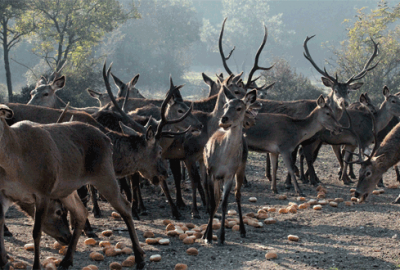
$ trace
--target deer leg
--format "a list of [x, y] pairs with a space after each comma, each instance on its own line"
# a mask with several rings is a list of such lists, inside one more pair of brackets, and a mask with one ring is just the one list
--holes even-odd
[[272, 180], [271, 175], [271, 161], [269, 153], [267, 153], [266, 156], [266, 166], [265, 171], [266, 169], [265, 175], [270, 182]]
[[291, 153], [282, 153], [282, 157], [285, 164], [293, 180], [294, 188], [295, 186], [295, 191], [298, 195], [303, 196], [303, 194], [298, 184], [296, 179], [295, 172], [294, 164], [293, 162]]
[[[63, 270], [68, 268], [73, 265], [73, 255], [76, 249], [77, 244], [80, 236], [85, 226], [86, 221], [88, 216], [88, 212], [81, 201], [80, 201], [78, 196], [76, 192], [73, 193], [66, 197], [60, 200], [61, 202], [68, 211], [70, 211], [71, 219], [71, 223], [73, 219], [75, 229], [72, 236], [71, 240], [68, 246], [67, 252], [65, 256], [59, 265], [58, 270]], [[118, 186], [115, 186], [116, 190], [120, 195], [119, 191]]]
[[230, 178], [227, 182], [226, 181], [223, 187], [222, 204], [222, 211], [221, 226], [219, 231], [218, 244], [219, 245], [223, 245], [225, 241], [225, 218], [227, 210], [229, 195], [232, 187], [233, 181], [233, 176], [231, 180]]
[[[35, 220], [33, 229], [33, 233], [32, 233], [34, 241], [34, 258], [33, 269], [41, 269], [40, 258], [40, 243], [42, 232], [41, 233], [41, 228], [45, 219], [45, 215], [47, 211], [49, 200], [45, 198], [36, 198], [36, 203], [35, 216]], [[77, 197], [78, 197], [79, 202], [80, 200], [78, 196], [76, 192]], [[84, 208], [83, 204], [82, 205]]]
[[[94, 217], [99, 218], [101, 217], [101, 211], [98, 204], [97, 195], [97, 190], [91, 185], [90, 184], [91, 196], [93, 207], [93, 211]], [[120, 188], [116, 189], [119, 190], [119, 189]]]
[[182, 197], [181, 184], [182, 179], [181, 168], [181, 162], [178, 160], [170, 159], [169, 162], [171, 171], [173, 175], [176, 191], [176, 203], [177, 207], [181, 209], [185, 209], [186, 208], [186, 204], [184, 202]]
[[[356, 179], [357, 177], [355, 176], [354, 169], [354, 164], [350, 163], [349, 166], [349, 175], [352, 179]], [[350, 156], [349, 160], [352, 161], [353, 155], [354, 154], [350, 154]]]
[[11, 237], [14, 235], [9, 231], [8, 227], [4, 224], [4, 236], [7, 237]]
[[165, 179], [161, 180], [161, 187], [166, 197], [171, 208], [172, 214], [173, 217], [178, 220], [182, 219], [182, 217], [173, 201], [169, 191], [169, 189]]
[[[209, 218], [209, 222], [205, 232], [202, 239], [206, 239], [208, 243], [212, 244], [212, 232], [213, 232], [212, 228], [213, 220], [217, 207], [217, 205], [215, 195], [216, 195], [214, 189], [213, 182], [210, 178], [210, 175], [206, 174], [205, 180], [206, 192], [208, 195], [208, 200], [207, 202], [208, 206]], [[218, 200], [219, 198], [219, 189], [218, 191]]]
[[240, 223], [239, 225], [240, 227], [240, 234], [243, 239], [246, 235], [246, 233], [245, 228], [242, 216], [241, 201], [241, 188], [244, 175], [245, 171], [245, 168], [246, 164], [243, 164], [243, 165], [239, 170], [236, 175], [236, 184], [235, 197], [238, 208], [239, 219]]
[[[299, 171], [296, 165], [295, 164], [297, 156], [298, 149], [298, 145], [293, 152], [291, 154], [293, 162], [293, 166], [295, 169], [295, 174], [298, 175], [299, 175]], [[289, 172], [288, 171], [287, 177], [285, 183], [285, 188], [287, 189], [291, 189], [293, 186], [291, 180], [291, 176]]]
[[400, 174], [399, 169], [397, 165], [395, 165], [394, 168], [395, 169], [397, 182], [400, 182]]
[[302, 147], [299, 151], [300, 159], [300, 179], [303, 183], [307, 183], [309, 182], [307, 177], [305, 176], [304, 171], [304, 156], [303, 149]]
[[317, 179], [315, 171], [313, 165], [314, 156], [313, 153], [313, 148], [314, 150], [313, 144], [306, 144], [308, 145], [303, 145], [303, 150], [304, 156], [306, 160], [308, 168], [308, 173], [310, 181], [310, 184], [315, 186], [318, 183], [316, 179]]
[[339, 179], [339, 181], [342, 174], [343, 170], [343, 159], [344, 151], [342, 156], [341, 149], [341, 145], [331, 145], [331, 147], [339, 163], [340, 167], [339, 174], [338, 172]]
[[278, 194], [278, 192], [276, 184], [276, 177], [278, 164], [278, 160], [279, 154], [277, 153], [270, 153], [270, 156], [272, 168], [272, 180], [271, 187], [272, 191], [276, 194]]
[[[130, 236], [137, 266], [138, 269], [142, 269], [145, 265], [144, 260], [144, 252], [140, 246], [138, 238], [135, 229], [133, 221], [129, 202], [124, 198], [118, 190], [118, 185], [116, 181], [111, 178], [113, 180], [108, 179], [103, 181], [99, 181], [99, 184], [96, 186], [101, 194], [102, 194], [116, 211], [120, 214], [127, 226]], [[102, 184], [107, 182], [107, 185]]]
[[6, 199], [6, 198], [0, 191], [0, 267], [4, 267], [6, 265], [8, 261], [7, 254], [4, 243], [4, 233], [5, 219], [5, 215], [9, 207], [12, 203], [10, 200]]
[[182, 167], [181, 171], [181, 175], [182, 179], [180, 180], [185, 181], [186, 179], [186, 167], [184, 166], [184, 162], [181, 161], [181, 169]]
[[186, 167], [188, 171], [189, 177], [191, 179], [192, 191], [192, 217], [197, 219], [201, 218], [197, 207], [197, 203], [196, 190], [198, 190], [204, 205], [206, 204], [206, 201], [203, 187], [202, 186], [199, 172], [195, 162], [191, 160], [187, 159], [186, 158], [185, 163]]
[[123, 178], [118, 179], [120, 186], [120, 191], [121, 193], [124, 192], [128, 201], [131, 202], [132, 202], [133, 197], [130, 184], [127, 177], [123, 177]]
[[349, 184], [353, 183], [347, 174], [347, 162], [349, 162], [350, 155], [349, 152], [353, 152], [355, 149], [355, 147], [353, 146], [346, 146], [345, 149], [347, 150], [344, 156], [344, 160], [346, 161], [343, 166], [341, 179], [342, 179], [344, 184], [347, 185], [351, 185]]
[[77, 190], [79, 196], [85, 207], [87, 207], [87, 203], [89, 200], [89, 195], [90, 197], [89, 191], [87, 185], [83, 186]]

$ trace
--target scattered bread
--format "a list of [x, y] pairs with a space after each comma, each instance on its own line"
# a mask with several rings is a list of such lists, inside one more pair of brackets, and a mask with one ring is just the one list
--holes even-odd
[[188, 244], [193, 244], [195, 241], [192, 237], [188, 237], [184, 239], [183, 242], [185, 244], [190, 245]]
[[259, 209], [257, 212], [257, 214], [267, 214], [267, 211], [263, 209]]
[[132, 255], [128, 257], [127, 260], [129, 260], [135, 262], [135, 256]]
[[89, 270], [98, 270], [98, 267], [95, 265], [90, 265], [86, 266], [91, 269]]
[[203, 234], [200, 232], [196, 232], [194, 235], [195, 238], [198, 239], [202, 238]]
[[287, 196], [285, 195], [279, 195], [278, 198], [280, 200], [286, 200], [287, 198]]
[[288, 212], [293, 213], [293, 214], [297, 213], [297, 207], [293, 206], [291, 206], [287, 208]]
[[232, 227], [232, 231], [239, 231], [240, 230], [240, 226], [238, 225], [236, 225]]
[[150, 245], [153, 245], [158, 244], [158, 240], [155, 238], [147, 238], [145, 242]]
[[135, 262], [135, 261], [130, 260], [127, 260], [123, 261], [121, 265], [123, 266], [121, 267], [130, 267], [134, 266]]
[[121, 250], [123, 254], [124, 254], [128, 255], [133, 253], [133, 250], [131, 248], [127, 247], [126, 247]]
[[25, 250], [30, 251], [34, 251], [35, 247], [34, 249], [34, 243], [28, 243], [30, 244], [25, 244], [24, 247]]
[[66, 255], [68, 248], [67, 246], [63, 246], [60, 250], [59, 248], [59, 254], [64, 255]]
[[161, 255], [157, 254], [155, 255], [150, 256], [150, 261], [154, 262], [158, 262], [161, 261]]
[[172, 223], [172, 221], [168, 219], [164, 220], [163, 221], [163, 225], [167, 226], [167, 225]]
[[237, 211], [233, 210], [228, 210], [228, 215], [230, 216], [237, 215]]
[[309, 205], [308, 203], [302, 203], [304, 204], [300, 204], [298, 208], [301, 209], [306, 209], [310, 206]]
[[144, 238], [154, 238], [154, 233], [151, 231], [145, 231], [143, 235]]
[[255, 213], [251, 212], [248, 213], [244, 215], [247, 217], [254, 218], [255, 217]]
[[332, 207], [337, 207], [338, 205], [338, 203], [333, 201], [328, 204]]
[[288, 239], [289, 241], [293, 241], [298, 242], [299, 241], [299, 237], [295, 235], [288, 235]]
[[111, 245], [112, 244], [108, 241], [100, 241], [99, 244], [100, 247], [110, 247]]
[[257, 202], [257, 198], [255, 197], [250, 197], [249, 200], [249, 202]]
[[121, 270], [122, 268], [121, 264], [117, 262], [112, 262], [109, 266], [110, 270]]
[[359, 199], [355, 197], [351, 197], [351, 201], [353, 201], [357, 202], [358, 200]]
[[187, 249], [186, 253], [189, 255], [193, 255], [195, 256], [199, 254], [197, 253], [199, 253], [197, 249], [193, 247], [192, 247], [188, 249]]
[[287, 214], [288, 213], [288, 209], [285, 208], [281, 208], [281, 210], [280, 208], [278, 212], [281, 214]]
[[179, 239], [182, 240], [184, 240], [187, 236], [188, 238], [188, 234], [184, 233], [184, 234], [179, 235]]
[[299, 201], [306, 201], [306, 198], [304, 197], [297, 197], [296, 200]]
[[387, 188], [392, 189], [396, 189], [400, 186], [396, 184], [392, 184], [387, 186], [389, 187]]
[[355, 188], [351, 188], [350, 191], [351, 193], [356, 191], [356, 189]]
[[170, 240], [168, 239], [161, 239], [157, 242], [161, 245], [169, 245], [170, 244]]
[[277, 221], [273, 218], [268, 218], [264, 220], [264, 223], [268, 225], [269, 224], [275, 224], [276, 222]]
[[108, 237], [112, 235], [113, 233], [113, 231], [111, 230], [106, 230], [102, 232], [102, 235], [106, 237]]
[[318, 204], [323, 205], [327, 205], [328, 203], [328, 201], [326, 200], [322, 200], [318, 201]]
[[27, 267], [26, 263], [19, 261], [21, 262], [14, 262], [13, 264], [14, 268], [19, 269], [26, 269]]
[[269, 209], [268, 207], [268, 212], [276, 212], [276, 208], [270, 207]]
[[[44, 270], [57, 270], [57, 265], [56, 267], [55, 263], [51, 262], [52, 263], [48, 263], [45, 267]], [[14, 266], [16, 269], [26, 269], [24, 268], [18, 268]], [[89, 270], [91, 270], [90, 267]]]
[[316, 205], [314, 205], [313, 208], [315, 210], [322, 210], [322, 206], [318, 204]]
[[269, 252], [267, 253], [266, 253], [265, 257], [267, 260], [274, 259], [278, 258], [278, 257], [277, 253], [273, 252]]
[[180, 263], [176, 264], [174, 269], [177, 270], [187, 270], [188, 268], [189, 267], [185, 264]]
[[170, 231], [175, 230], [175, 226], [171, 223], [166, 226], [166, 231]]
[[107, 257], [114, 257], [118, 255], [120, 250], [118, 251], [113, 247], [109, 247], [105, 249], [105, 252], [104, 252]]
[[237, 224], [236, 221], [229, 221], [225, 223], [225, 227], [227, 228], [231, 228]]
[[353, 202], [351, 201], [346, 201], [345, 204], [347, 206], [352, 206], [353, 204]]
[[97, 252], [93, 252], [89, 254], [90, 259], [91, 259], [95, 261], [102, 261], [104, 260], [104, 256], [101, 253]]
[[176, 236], [180, 234], [176, 231], [174, 230], [173, 230], [172, 231], [168, 231], [167, 234], [167, 236]]
[[314, 199], [310, 199], [308, 202], [309, 205], [313, 205], [318, 204], [317, 200]]
[[213, 230], [217, 230], [220, 229], [221, 225], [220, 223], [213, 223], [212, 228]]
[[264, 219], [268, 218], [268, 214], [266, 213], [260, 213], [262, 214], [258, 214], [257, 213], [256, 218], [260, 219]]
[[121, 215], [117, 212], [112, 212], [111, 215], [114, 219], [120, 219], [121, 217]]
[[334, 201], [338, 203], [341, 202], [345, 201], [344, 200], [343, 198], [335, 198]]
[[85, 245], [94, 246], [97, 244], [96, 240], [92, 238], [89, 238], [85, 240], [84, 243]]

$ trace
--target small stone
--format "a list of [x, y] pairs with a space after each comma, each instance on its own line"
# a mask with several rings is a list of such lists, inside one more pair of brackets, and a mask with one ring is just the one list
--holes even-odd
[[268, 208], [268, 212], [276, 212], [276, 208], [270, 207], [272, 208]]
[[175, 230], [175, 226], [174, 225], [170, 223], [170, 225], [169, 223], [166, 227], [166, 231], [170, 231]]
[[187, 223], [185, 224], [188, 229], [192, 229], [196, 227], [196, 225], [192, 223]]
[[57, 241], [55, 241], [53, 245], [54, 248], [58, 250], [62, 248], [64, 246]]
[[281, 210], [280, 208], [278, 212], [281, 214], [287, 214], [288, 213], [288, 209], [285, 208], [281, 208]]
[[318, 204], [323, 205], [327, 205], [328, 203], [329, 202], [325, 200], [322, 200], [318, 201]]
[[265, 257], [267, 260], [274, 259], [278, 258], [278, 257], [277, 253], [273, 252], [269, 252], [267, 253], [266, 253]]
[[126, 244], [122, 242], [118, 242], [115, 246], [115, 248], [119, 249], [123, 250], [122, 249], [126, 247]]
[[314, 205], [318, 203], [317, 200], [313, 199], [310, 199], [308, 202], [309, 205]]
[[154, 233], [151, 231], [145, 231], [143, 235], [144, 238], [154, 238]]
[[250, 197], [249, 200], [249, 202], [257, 202], [257, 198], [255, 197]]
[[122, 253], [128, 255], [133, 253], [133, 250], [131, 248], [127, 247], [126, 247], [122, 249]]
[[240, 226], [238, 225], [236, 225], [232, 227], [232, 231], [239, 231], [240, 230]]
[[308, 203], [304, 203], [299, 205], [299, 209], [303, 209], [301, 210], [306, 209], [310, 206], [309, 205]]
[[130, 267], [134, 266], [135, 262], [136, 261], [126, 260], [122, 262], [122, 267]]
[[22, 262], [14, 262], [13, 264], [14, 268], [19, 269], [26, 269], [27, 267], [26, 263]]
[[172, 231], [168, 231], [167, 234], [167, 236], [176, 236], [180, 234], [176, 231], [174, 230], [173, 230]]
[[147, 244], [152, 245], [158, 244], [158, 240], [155, 238], [147, 238], [146, 241]]
[[338, 203], [341, 202], [345, 201], [344, 200], [343, 198], [335, 198], [334, 201]]

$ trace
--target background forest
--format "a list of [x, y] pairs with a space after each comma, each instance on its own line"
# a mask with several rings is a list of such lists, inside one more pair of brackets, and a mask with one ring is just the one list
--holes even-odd
[[59, 93], [60, 97], [76, 106], [97, 105], [86, 92], [87, 87], [104, 93], [103, 83], [100, 74], [101, 66], [105, 59], [113, 64], [113, 73], [126, 83], [136, 74], [141, 73], [137, 86], [146, 97], [161, 97], [168, 87], [168, 80], [170, 73], [176, 84], [186, 83], [183, 93], [187, 98], [207, 97], [206, 86], [202, 80], [201, 71], [214, 78], [216, 73], [225, 72], [218, 51], [218, 39], [223, 19], [228, 17], [223, 42], [226, 55], [235, 46], [235, 51], [227, 62], [234, 73], [244, 72], [245, 77], [252, 67], [255, 54], [263, 38], [263, 24], [268, 27], [268, 40], [260, 59], [260, 65], [265, 66], [275, 65], [272, 70], [263, 73], [262, 80], [269, 83], [276, 82], [275, 87], [268, 94], [268, 98], [286, 100], [317, 97], [324, 88], [320, 82], [320, 76], [303, 56], [303, 42], [307, 36], [317, 35], [309, 42], [310, 52], [318, 65], [325, 66], [332, 75], [336, 72], [343, 82], [360, 71], [373, 50], [372, 39], [379, 44], [378, 66], [363, 79], [365, 86], [358, 92], [353, 94], [352, 100], [357, 100], [360, 92], [368, 92], [375, 101], [380, 101], [382, 87], [387, 84], [393, 92], [399, 91], [400, 43], [400, 4], [396, 1], [302, 1], [229, 0], [45, 0], [2, 0], [0, 6], [0, 95], [4, 101], [27, 102], [30, 92], [41, 75], [49, 74], [65, 65], [62, 73], [67, 76], [66, 86]]

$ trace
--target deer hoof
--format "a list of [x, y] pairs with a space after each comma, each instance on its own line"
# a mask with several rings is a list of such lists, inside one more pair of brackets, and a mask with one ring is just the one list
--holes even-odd
[[192, 218], [195, 219], [201, 219], [201, 217], [197, 211], [197, 213], [193, 212], [192, 214]]
[[139, 263], [137, 263], [137, 269], [143, 269], [145, 266], [145, 262], [143, 261]]
[[92, 231], [87, 231], [86, 233], [85, 231], [85, 234], [88, 238], [92, 238], [97, 239], [98, 238], [97, 234]]
[[294, 187], [293, 186], [290, 182], [290, 185], [289, 183], [285, 183], [285, 187], [286, 189], [290, 189]]

